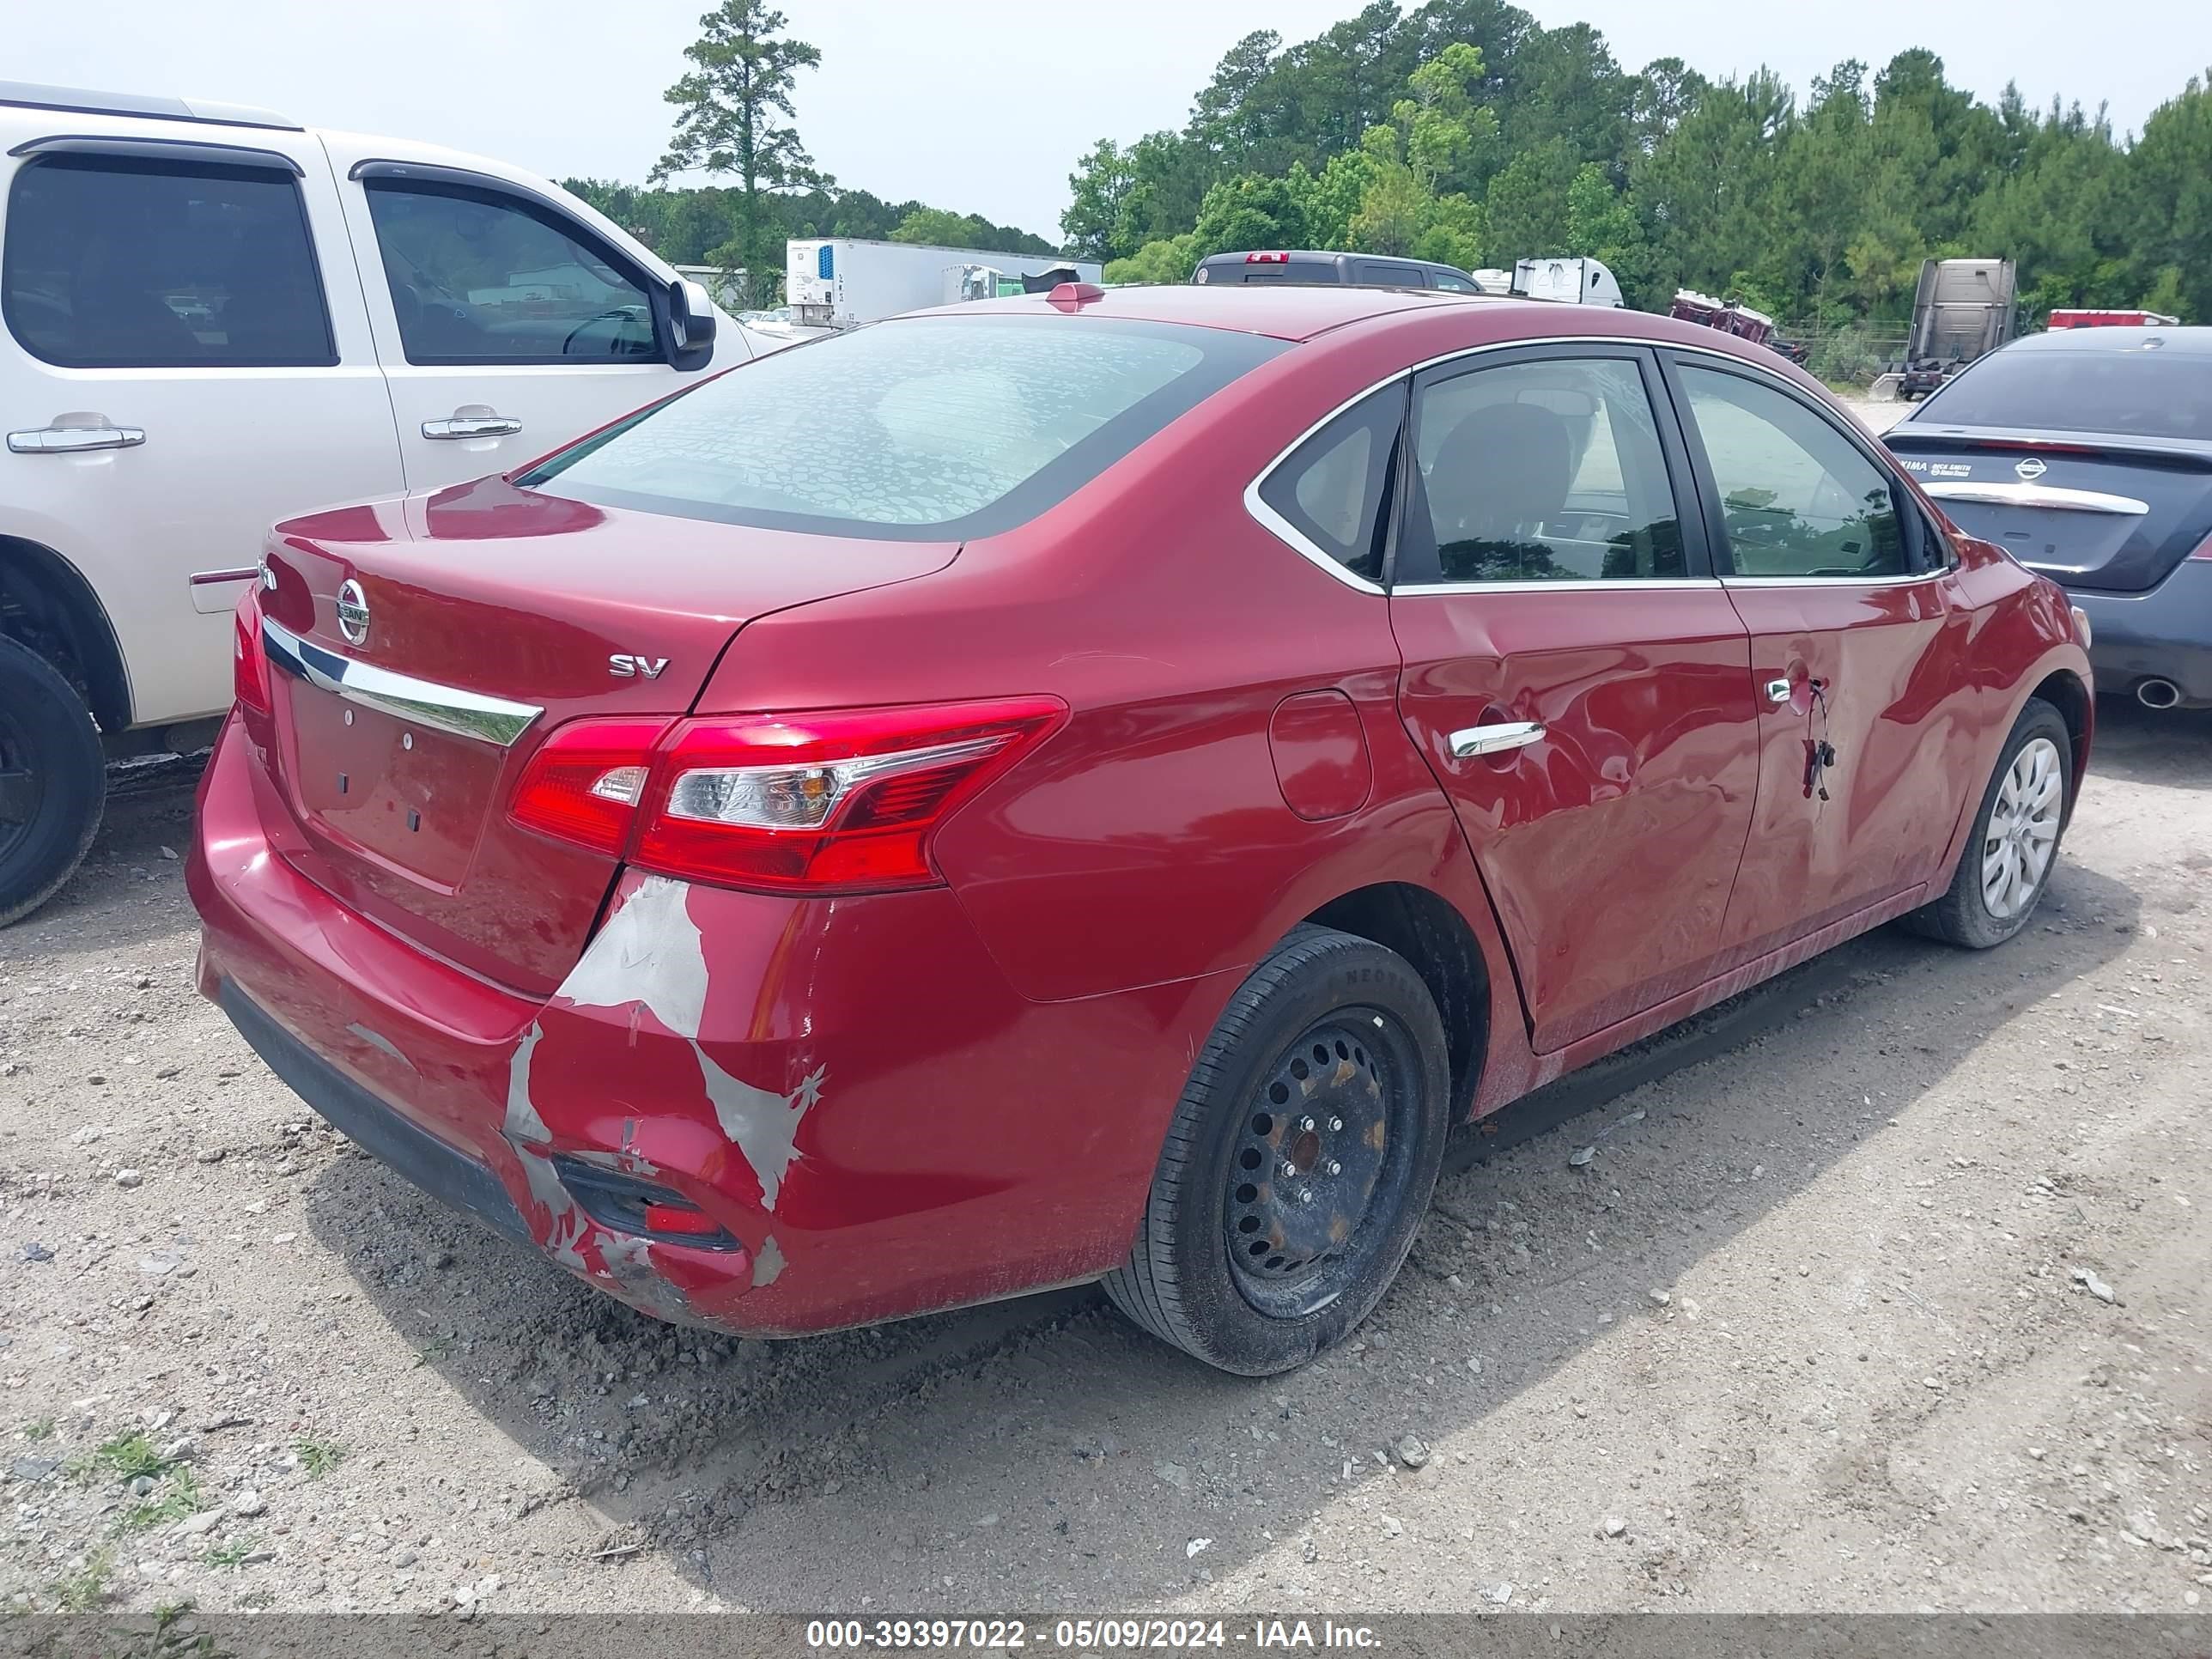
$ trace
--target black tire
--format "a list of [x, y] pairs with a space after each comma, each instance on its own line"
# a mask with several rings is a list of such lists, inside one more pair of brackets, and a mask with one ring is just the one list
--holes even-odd
[[[1339, 931], [1301, 926], [1274, 950], [1236, 993], [1199, 1055], [1169, 1130], [1130, 1259], [1105, 1279], [1105, 1291], [1127, 1316], [1154, 1335], [1229, 1373], [1263, 1376], [1297, 1366], [1342, 1339], [1375, 1307], [1403, 1263], [1431, 1198], [1448, 1139], [1450, 1085], [1445, 1033], [1428, 988], [1405, 958], [1376, 943]], [[1255, 1206], [1288, 1221], [1314, 1255], [1300, 1255], [1276, 1225], [1236, 1231], [1260, 1219]], [[1265, 1144], [1281, 1143], [1272, 1156], [1305, 1165], [1279, 1193]], [[1341, 1116], [1322, 1106], [1312, 1127], [1298, 1106], [1338, 1101]], [[1289, 1199], [1294, 1190], [1321, 1200], [1299, 1209]], [[1231, 1261], [1232, 1237], [1251, 1260]]]
[[101, 822], [106, 794], [105, 757], [90, 713], [68, 682], [45, 659], [15, 641], [0, 636], [0, 927], [34, 911], [64, 884], [86, 855]]
[[[1940, 898], [1902, 919], [1908, 930], [1964, 948], [1988, 949], [2010, 939], [2027, 927], [2048, 886], [2073, 803], [2072, 737], [2063, 717], [2051, 703], [2033, 697], [2025, 705], [2004, 744], [1976, 812], [1972, 826], [1949, 887]], [[2025, 900], [2002, 915], [1993, 912], [1984, 890], [1984, 854], [1991, 844], [1991, 821], [2008, 775], [2023, 751], [2039, 741], [2050, 743], [2057, 750], [2060, 799], [2058, 821], [2051, 841], [2049, 858]]]

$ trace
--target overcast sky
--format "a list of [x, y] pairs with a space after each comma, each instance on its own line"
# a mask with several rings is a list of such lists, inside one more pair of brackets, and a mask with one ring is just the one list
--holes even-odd
[[[541, 173], [641, 179], [659, 154], [670, 122], [659, 94], [679, 73], [703, 0], [104, 0], [94, 5], [7, 0], [0, 77], [269, 105], [305, 123], [416, 138], [495, 155]], [[783, 0], [791, 33], [822, 49], [822, 67], [800, 76], [799, 129], [819, 163], [845, 185], [967, 211], [1054, 237], [1072, 164], [1092, 139], [1177, 125], [1224, 49], [1256, 27], [1303, 40], [1358, 9], [1356, 0]], [[1999, 6], [1887, 0], [1767, 5], [1756, 0], [1520, 0], [1547, 25], [1585, 20], [1601, 28], [1625, 68], [1673, 54], [1713, 77], [1769, 64], [1795, 86], [1852, 55], [1877, 67], [1900, 48], [1924, 45], [1944, 58], [1952, 79], [1991, 99], [2010, 78], [2038, 105], [2058, 92], [2090, 107], [2108, 101], [2116, 127], [2130, 129], [2212, 60], [2212, 9], [2201, 0], [2136, 0], [2100, 7], [2078, 0], [2009, 0]]]

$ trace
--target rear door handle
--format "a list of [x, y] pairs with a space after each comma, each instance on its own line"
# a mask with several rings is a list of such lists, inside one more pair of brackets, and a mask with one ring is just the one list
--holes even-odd
[[1449, 742], [1454, 757], [1467, 758], [1516, 750], [1540, 741], [1546, 736], [1546, 727], [1539, 721], [1521, 721], [1478, 726], [1450, 733]]
[[9, 432], [7, 439], [9, 451], [15, 453], [76, 453], [125, 448], [144, 444], [146, 435], [143, 428], [114, 426], [103, 419], [97, 424], [78, 425], [52, 424], [46, 428]]
[[447, 441], [497, 437], [520, 433], [524, 424], [518, 419], [502, 416], [488, 405], [472, 404], [457, 408], [451, 417], [422, 422], [421, 430], [426, 440]]

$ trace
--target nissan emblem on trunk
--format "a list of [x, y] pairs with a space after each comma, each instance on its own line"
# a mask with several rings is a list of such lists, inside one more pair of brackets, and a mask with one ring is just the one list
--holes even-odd
[[2047, 470], [2045, 464], [2039, 459], [2032, 456], [2024, 459], [2016, 463], [2014, 470], [2018, 477], [2024, 481], [2032, 482], [2044, 474]]
[[356, 646], [366, 645], [369, 635], [371, 615], [363, 591], [358, 582], [349, 579], [340, 586], [336, 601], [336, 612], [341, 633], [349, 642]]

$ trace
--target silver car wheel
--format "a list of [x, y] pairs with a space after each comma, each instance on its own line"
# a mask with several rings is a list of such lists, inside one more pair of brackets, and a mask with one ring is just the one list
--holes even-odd
[[2064, 803], [2063, 762], [2055, 743], [2039, 736], [2024, 745], [2014, 757], [1992, 805], [1984, 833], [1981, 887], [1984, 905], [1992, 917], [2003, 921], [2023, 914], [2034, 902], [2051, 865], [2062, 823]]

